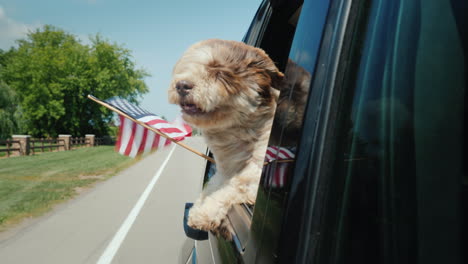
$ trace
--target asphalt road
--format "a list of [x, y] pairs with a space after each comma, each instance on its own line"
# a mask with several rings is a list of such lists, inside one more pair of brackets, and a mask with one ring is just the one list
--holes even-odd
[[[95, 263], [103, 264], [112, 263], [178, 263], [182, 247], [190, 242], [184, 235], [182, 224], [183, 211], [185, 202], [194, 201], [200, 190], [205, 160], [180, 147], [171, 146], [163, 150], [160, 150], [148, 156], [134, 166], [86, 191], [75, 199], [59, 206], [52, 212], [23, 226], [0, 235], [0, 263], [5, 264], [21, 263], [50, 264]], [[201, 138], [193, 138], [186, 141], [186, 144], [204, 153], [206, 148]]]

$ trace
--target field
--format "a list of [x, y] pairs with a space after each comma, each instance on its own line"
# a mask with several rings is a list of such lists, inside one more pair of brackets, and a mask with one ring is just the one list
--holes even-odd
[[84, 148], [68, 151], [44, 153], [37, 155], [18, 157], [4, 158], [0, 159], [0, 232], [26, 218], [38, 216], [50, 210], [54, 205], [72, 198], [81, 191], [99, 181], [107, 179], [123, 169], [128, 167], [137, 161], [121, 155], [115, 152], [112, 146], [101, 146], [99, 147]]

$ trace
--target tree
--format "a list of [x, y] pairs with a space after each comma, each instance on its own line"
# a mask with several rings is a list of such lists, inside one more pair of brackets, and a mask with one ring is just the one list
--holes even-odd
[[17, 93], [23, 116], [27, 117], [26, 132], [34, 136], [56, 136], [61, 133], [65, 133], [80, 136], [89, 133], [104, 135], [108, 133], [107, 123], [111, 121], [113, 114], [87, 99], [88, 94], [104, 99], [114, 96], [119, 96], [136, 103], [139, 96], [147, 92], [148, 88], [142, 79], [148, 75], [145, 71], [135, 68], [135, 64], [131, 59], [130, 51], [117, 44], [112, 44], [104, 40], [98, 34], [92, 39], [92, 45], [83, 45], [75, 36], [47, 24], [42, 28], [28, 34], [26, 38], [18, 41], [18, 47], [10, 50], [4, 61], [4, 65], [0, 70], [0, 77]]
[[[21, 109], [18, 104], [18, 98], [14, 90], [5, 83], [0, 79], [0, 139], [5, 139], [10, 138], [12, 134], [21, 133], [25, 123], [23, 118]], [[4, 51], [0, 49], [0, 71], [5, 66], [5, 62], [9, 55], [9, 53]]]
[[21, 130], [24, 125], [24, 121], [22, 117], [21, 109], [18, 105], [18, 99], [15, 93], [9, 86], [4, 83], [0, 81], [0, 139], [5, 139], [10, 138], [12, 134], [17, 133], [21, 133]]

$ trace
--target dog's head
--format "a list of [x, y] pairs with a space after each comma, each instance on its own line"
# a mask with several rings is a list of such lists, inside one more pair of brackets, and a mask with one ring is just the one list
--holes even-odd
[[245, 44], [241, 42], [212, 39], [197, 43], [190, 47], [176, 64], [173, 70], [173, 78], [168, 92], [170, 103], [181, 105], [184, 120], [199, 128], [223, 127], [235, 124], [248, 117], [248, 115], [258, 110], [260, 106], [275, 103], [275, 94], [273, 88], [278, 87], [283, 75], [263, 50]]
[[278, 140], [281, 139], [281, 143], [284, 146], [293, 146], [297, 144], [297, 140], [300, 136], [304, 113], [308, 96], [311, 79], [311, 74], [305, 69], [293, 61], [289, 59], [285, 72], [285, 78], [279, 88], [281, 92], [280, 96], [278, 100], [274, 122], [274, 127], [280, 127], [283, 129], [272, 129], [270, 140], [270, 144], [276, 145], [280, 143]]

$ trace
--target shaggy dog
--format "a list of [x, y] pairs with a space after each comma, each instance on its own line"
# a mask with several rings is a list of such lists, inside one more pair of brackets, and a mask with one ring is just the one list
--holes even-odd
[[[270, 137], [269, 145], [274, 145], [276, 146], [280, 144], [284, 147], [295, 147], [300, 136], [305, 108], [308, 96], [311, 79], [311, 74], [302, 67], [293, 61], [289, 59], [284, 73], [285, 77], [279, 88], [281, 92], [276, 109], [276, 113], [273, 124], [273, 128]], [[281, 137], [281, 143], [278, 141]]]
[[214, 39], [210, 39], [195, 44], [188, 49], [174, 67], [171, 85], [168, 92], [170, 103], [180, 105], [185, 121], [200, 130], [215, 159], [217, 171], [191, 209], [189, 214], [188, 225], [194, 228], [218, 233], [230, 239], [230, 232], [225, 221], [228, 212], [232, 205], [243, 203], [253, 204], [256, 196], [267, 145], [279, 92], [274, 87], [279, 87], [283, 75], [263, 50], [239, 42]]

